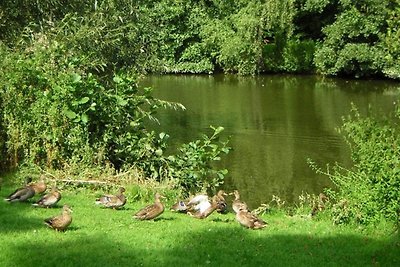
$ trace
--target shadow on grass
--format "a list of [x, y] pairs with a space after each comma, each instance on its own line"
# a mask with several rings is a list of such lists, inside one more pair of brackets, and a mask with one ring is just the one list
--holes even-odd
[[37, 218], [27, 215], [32, 208], [32, 202], [21, 202], [11, 203], [4, 201], [4, 197], [1, 197], [0, 204], [0, 233], [10, 231], [21, 231], [34, 229], [41, 226], [41, 220]]
[[[352, 235], [341, 235], [333, 237], [319, 238], [308, 235], [286, 235], [260, 232], [237, 227], [229, 227], [203, 231], [194, 230], [179, 237], [168, 245], [161, 248], [148, 247], [146, 242], [142, 243], [121, 236], [121, 240], [110, 240], [106, 235], [77, 237], [77, 231], [62, 233], [57, 233], [59, 241], [48, 242], [44, 241], [27, 244], [17, 244], [14, 250], [25, 252], [11, 260], [17, 266], [21, 266], [28, 262], [35, 266], [177, 266], [335, 266], [400, 266], [400, 247], [398, 239], [384, 242]], [[5, 255], [9, 260], [13, 255]], [[65, 240], [73, 236], [74, 240]], [[143, 232], [144, 237], [149, 233]]]
[[[357, 236], [345, 235], [323, 238], [314, 237], [310, 235], [295, 235], [269, 234], [265, 235], [259, 231], [269, 231], [269, 229], [257, 230], [240, 229], [226, 229], [212, 230], [208, 232], [195, 233], [186, 239], [186, 246], [174, 248], [173, 253], [169, 253], [170, 257], [166, 259], [166, 265], [180, 264], [201, 266], [205, 265], [226, 266], [369, 266], [373, 265], [386, 266], [400, 266], [400, 244], [398, 238], [387, 243]], [[214, 245], [210, 248], [210, 239]], [[189, 257], [179, 257], [183, 255], [189, 255]]]

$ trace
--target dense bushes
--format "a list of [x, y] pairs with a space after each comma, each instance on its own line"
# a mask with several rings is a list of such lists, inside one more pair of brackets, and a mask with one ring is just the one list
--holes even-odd
[[[394, 78], [399, 76], [399, 72], [394, 69], [398, 66], [399, 57], [398, 52], [399, 39], [394, 40], [393, 36], [399, 36], [398, 27], [399, 20], [397, 15], [400, 7], [400, 1], [388, 1], [367, 0], [358, 2], [344, 1], [339, 1], [339, 6], [341, 11], [333, 23], [323, 28], [325, 37], [320, 48], [316, 51], [315, 58], [315, 62], [318, 70], [324, 74], [335, 75], [351, 75], [356, 77], [375, 76], [386, 76]], [[388, 39], [392, 40], [393, 44], [388, 44]]]
[[217, 161], [221, 153], [227, 153], [229, 149], [224, 142], [219, 144], [217, 140], [222, 128], [215, 129], [211, 137], [205, 136], [200, 140], [184, 145], [180, 152], [170, 155], [164, 155], [167, 145], [168, 134], [162, 133], [158, 134], [143, 127], [145, 120], [156, 120], [155, 113], [160, 107], [169, 107], [177, 109], [184, 109], [182, 105], [163, 101], [152, 97], [151, 88], [139, 90], [134, 76], [125, 72], [98, 75], [98, 72], [90, 72], [94, 65], [85, 58], [83, 52], [55, 40], [49, 40], [45, 34], [37, 34], [24, 46], [23, 50], [16, 49], [12, 51], [4, 46], [0, 47], [4, 59], [0, 63], [1, 123], [0, 134], [4, 137], [0, 146], [3, 152], [2, 163], [7, 163], [9, 167], [16, 167], [22, 164], [35, 165], [45, 169], [63, 169], [75, 166], [81, 169], [99, 166], [112, 166], [116, 171], [134, 167], [140, 170], [149, 179], [161, 180], [165, 179], [174, 180], [188, 191], [194, 191], [217, 186], [223, 178], [225, 170], [213, 170], [212, 162]]
[[86, 57], [108, 69], [125, 67], [141, 72], [182, 73], [213, 73], [219, 71], [237, 73], [245, 75], [267, 72], [317, 72], [329, 75], [348, 75], [357, 77], [372, 76], [400, 77], [398, 69], [400, 40], [399, 20], [400, 0], [383, 1], [373, 0], [354, 1], [306, 0], [286, 0], [282, 1], [242, 0], [238, 1], [228, 0], [176, 1], [169, 0], [141, 1], [99, 0], [92, 3], [59, 0], [28, 3], [24, 1], [4, 1], [0, 3], [0, 39], [12, 45], [27, 28], [34, 32], [46, 32], [68, 41], [69, 45], [86, 51]]
[[[354, 110], [354, 115], [346, 119], [340, 130], [346, 137], [351, 149], [351, 153], [354, 166], [350, 169], [343, 168], [338, 165], [323, 173], [327, 174], [337, 187], [336, 192], [330, 191], [330, 196], [335, 204], [332, 210], [333, 219], [335, 223], [340, 223], [355, 222], [364, 224], [375, 223], [383, 219], [396, 223], [399, 219], [400, 213], [400, 133], [397, 124], [386, 121], [376, 118], [363, 118]], [[397, 119], [400, 118], [398, 112]]]

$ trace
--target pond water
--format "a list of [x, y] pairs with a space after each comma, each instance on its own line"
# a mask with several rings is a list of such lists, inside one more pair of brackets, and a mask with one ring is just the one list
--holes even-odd
[[222, 189], [229, 191], [238, 188], [243, 199], [253, 208], [257, 207], [262, 203], [269, 203], [275, 194], [288, 203], [294, 203], [302, 193], [319, 194], [326, 186], [333, 186], [327, 176], [316, 174], [308, 165], [306, 159], [310, 158], [323, 168], [328, 164], [338, 163], [344, 166], [351, 166], [349, 149], [343, 138], [337, 131], [342, 122], [342, 117], [351, 114], [352, 102], [363, 115], [375, 114], [386, 115], [392, 114], [400, 93], [400, 84], [395, 82], [374, 80], [354, 80], [332, 79], [316, 76], [304, 76], [270, 75], [254, 77], [239, 77], [232, 75], [195, 76], [173, 75], [148, 76], [141, 82], [141, 86], [150, 86], [154, 88], [154, 96], [161, 99], [181, 103], [186, 107], [186, 111], [162, 110], [158, 115], [161, 126], [154, 125], [156, 130], [168, 132], [172, 146], [198, 139], [202, 133], [211, 133], [210, 125], [224, 127], [222, 138], [230, 138], [230, 146], [234, 149], [222, 159], [221, 165], [229, 170]]

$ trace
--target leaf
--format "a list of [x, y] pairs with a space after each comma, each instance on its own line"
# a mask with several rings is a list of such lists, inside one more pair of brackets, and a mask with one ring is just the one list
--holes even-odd
[[71, 79], [72, 77], [72, 81], [73, 83], [77, 83], [81, 81], [81, 76], [79, 74], [75, 73], [73, 73]]
[[90, 100], [89, 97], [83, 97], [83, 98], [79, 100], [79, 104], [84, 104], [88, 102]]
[[217, 134], [221, 133], [224, 129], [224, 127], [220, 126], [216, 129], [215, 130], [215, 134]]
[[77, 117], [77, 114], [74, 112], [68, 109], [64, 111], [64, 113], [69, 119], [73, 119]]
[[121, 106], [124, 106], [128, 104], [128, 101], [120, 97], [117, 97], [117, 104]]
[[117, 83], [121, 83], [123, 81], [122, 78], [121, 78], [118, 76], [114, 76], [113, 79], [114, 82]]
[[84, 112], [81, 116], [81, 121], [86, 124], [88, 122], [89, 118], [87, 114], [85, 113]]

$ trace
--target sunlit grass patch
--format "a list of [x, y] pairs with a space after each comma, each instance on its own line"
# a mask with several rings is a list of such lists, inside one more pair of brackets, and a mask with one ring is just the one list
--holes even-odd
[[[233, 213], [223, 214], [212, 213], [207, 219], [195, 219], [185, 214], [175, 213], [168, 209], [176, 199], [166, 199], [165, 204], [166, 208], [163, 214], [153, 221], [139, 221], [131, 218], [135, 212], [154, 200], [145, 198], [141, 201], [131, 197], [128, 189], [128, 203], [120, 210], [106, 209], [95, 204], [95, 197], [100, 192], [82, 188], [76, 192], [65, 189], [61, 202], [55, 207], [47, 209], [34, 207], [27, 203], [12, 203], [0, 202], [0, 231], [2, 239], [0, 243], [0, 263], [5, 266], [19, 266], [28, 263], [34, 266], [152, 266], [202, 266], [206, 265], [215, 266], [334, 266], [342, 265], [349, 266], [366, 266], [376, 264], [388, 266], [394, 266], [400, 263], [400, 243], [398, 237], [387, 232], [371, 231], [367, 232], [358, 230], [352, 226], [333, 226], [331, 221], [322, 218], [314, 219], [308, 216], [289, 216], [284, 212], [273, 211], [260, 216], [269, 224], [267, 228], [260, 230], [250, 230], [240, 226]], [[65, 232], [57, 232], [44, 226], [43, 220], [60, 212], [63, 204], [69, 204], [73, 210], [73, 222]], [[8, 184], [0, 192], [1, 197], [6, 196], [12, 189]]]

